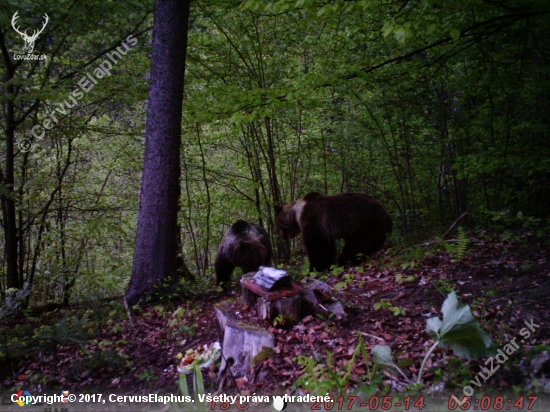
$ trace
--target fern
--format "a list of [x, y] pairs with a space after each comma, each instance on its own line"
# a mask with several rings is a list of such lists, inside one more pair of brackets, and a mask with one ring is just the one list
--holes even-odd
[[303, 372], [297, 383], [298, 387], [309, 390], [313, 393], [326, 393], [341, 394], [345, 393], [351, 381], [354, 369], [361, 360], [362, 355], [367, 369], [367, 377], [370, 383], [372, 379], [371, 371], [369, 367], [369, 358], [362, 336], [358, 333], [359, 342], [348, 365], [341, 370], [338, 370], [335, 354], [329, 351], [325, 361], [318, 362], [310, 357], [303, 356], [296, 358], [297, 362], [304, 367]]
[[[341, 377], [338, 372], [334, 372], [324, 363], [317, 363], [313, 358], [303, 356], [297, 358], [298, 364], [304, 366], [304, 370], [302, 375], [297, 382], [298, 387], [317, 393], [331, 393], [339, 390], [341, 387], [340, 381]], [[332, 363], [330, 359], [326, 363]]]
[[458, 242], [456, 245], [456, 257], [458, 261], [463, 261], [466, 255], [466, 250], [469, 244], [469, 239], [466, 231], [463, 227], [459, 227], [458, 232]]
[[467, 232], [461, 225], [458, 229], [458, 235], [456, 243], [452, 244], [453, 243], [445, 243], [445, 248], [448, 253], [454, 256], [457, 261], [463, 261], [466, 255], [467, 249], [469, 245], [470, 241], [469, 236], [468, 238]]

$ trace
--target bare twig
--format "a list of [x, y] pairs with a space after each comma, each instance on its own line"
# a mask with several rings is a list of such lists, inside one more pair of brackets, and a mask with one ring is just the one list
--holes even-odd
[[[440, 243], [441, 241], [446, 239], [446, 238], [458, 225], [468, 214], [468, 212], [464, 212], [449, 228], [444, 234], [441, 239], [442, 240], [436, 240], [417, 244], [403, 250], [403, 252], [416, 248], [421, 246], [426, 247], [436, 244]], [[447, 240], [448, 243], [452, 243], [456, 241], [453, 240]]]
[[384, 339], [374, 335], [367, 333], [359, 331], [358, 332], [362, 335], [376, 339], [380, 341], [385, 342], [385, 340]]
[[442, 238], [444, 240], [458, 225], [468, 214], [468, 212], [466, 211], [455, 221], [445, 233]]

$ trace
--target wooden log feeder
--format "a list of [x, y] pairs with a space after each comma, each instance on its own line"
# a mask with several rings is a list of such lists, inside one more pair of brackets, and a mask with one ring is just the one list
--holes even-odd
[[267, 321], [271, 321], [280, 315], [286, 315], [298, 321], [301, 319], [302, 294], [303, 290], [301, 285], [293, 281], [286, 271], [276, 269], [267, 267], [260, 267], [259, 271], [246, 274], [241, 280], [243, 295], [243, 299], [247, 305], [256, 308], [259, 317]]
[[[270, 322], [283, 314], [282, 324], [290, 325], [301, 320], [304, 313], [310, 310], [335, 313], [339, 319], [345, 315], [342, 305], [333, 298], [331, 288], [323, 282], [317, 281], [308, 282], [307, 290], [298, 283], [293, 281], [287, 272], [273, 268], [261, 267], [259, 272], [252, 272], [244, 275], [241, 281], [244, 301], [249, 307], [255, 307], [259, 317]], [[229, 378], [246, 377], [249, 382], [264, 382], [270, 373], [270, 369], [264, 367], [264, 360], [275, 357], [275, 339], [273, 335], [261, 327], [247, 324], [239, 320], [233, 304], [223, 303], [216, 304], [215, 309], [219, 324], [223, 334], [223, 344], [222, 348], [223, 360], [218, 379], [220, 390], [224, 388], [229, 382]], [[334, 305], [338, 306], [337, 311], [331, 309]]]

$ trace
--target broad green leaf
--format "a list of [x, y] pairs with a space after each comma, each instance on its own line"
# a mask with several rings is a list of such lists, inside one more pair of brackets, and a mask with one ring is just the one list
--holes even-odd
[[391, 349], [389, 346], [381, 345], [376, 345], [371, 352], [373, 360], [376, 364], [387, 366], [395, 366], [391, 353]]
[[404, 27], [403, 26], [396, 28], [394, 31], [394, 35], [397, 41], [398, 41], [403, 44], [407, 36], [407, 29]]
[[339, 282], [339, 283], [335, 285], [335, 289], [338, 291], [340, 291], [345, 288], [347, 287], [347, 283], [345, 282]]
[[391, 34], [394, 29], [394, 23], [392, 22], [386, 22], [383, 27], [382, 29], [383, 35], [383, 37], [388, 37], [390, 33]]
[[455, 291], [449, 294], [442, 307], [443, 321], [438, 318], [430, 318], [427, 322], [427, 332], [444, 346], [452, 348], [456, 355], [470, 359], [488, 356], [493, 353], [490, 336], [483, 331], [471, 313], [469, 306], [460, 304], [456, 296]]
[[457, 29], [450, 29], [449, 34], [451, 38], [455, 41], [459, 39], [460, 37], [460, 31]]
[[427, 331], [432, 337], [433, 335], [438, 336], [440, 328], [441, 328], [442, 322], [439, 318], [435, 317], [428, 319], [427, 324]]

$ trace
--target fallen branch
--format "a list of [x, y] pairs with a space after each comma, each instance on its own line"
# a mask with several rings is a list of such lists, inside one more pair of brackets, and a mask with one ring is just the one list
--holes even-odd
[[367, 333], [359, 331], [360, 334], [365, 336], [373, 338], [383, 342], [385, 342], [385, 340], [384, 339], [374, 335]]
[[[402, 252], [404, 252], [421, 246], [426, 247], [439, 243], [444, 240], [445, 240], [448, 235], [454, 231], [458, 225], [468, 214], [468, 212], [464, 212], [449, 228], [444, 234], [440, 240], [436, 240], [417, 244], [403, 250]], [[447, 240], [448, 243], [452, 243], [456, 241], [453, 240]]]
[[468, 212], [466, 211], [455, 221], [445, 233], [442, 238], [444, 240], [458, 225], [468, 214]]

